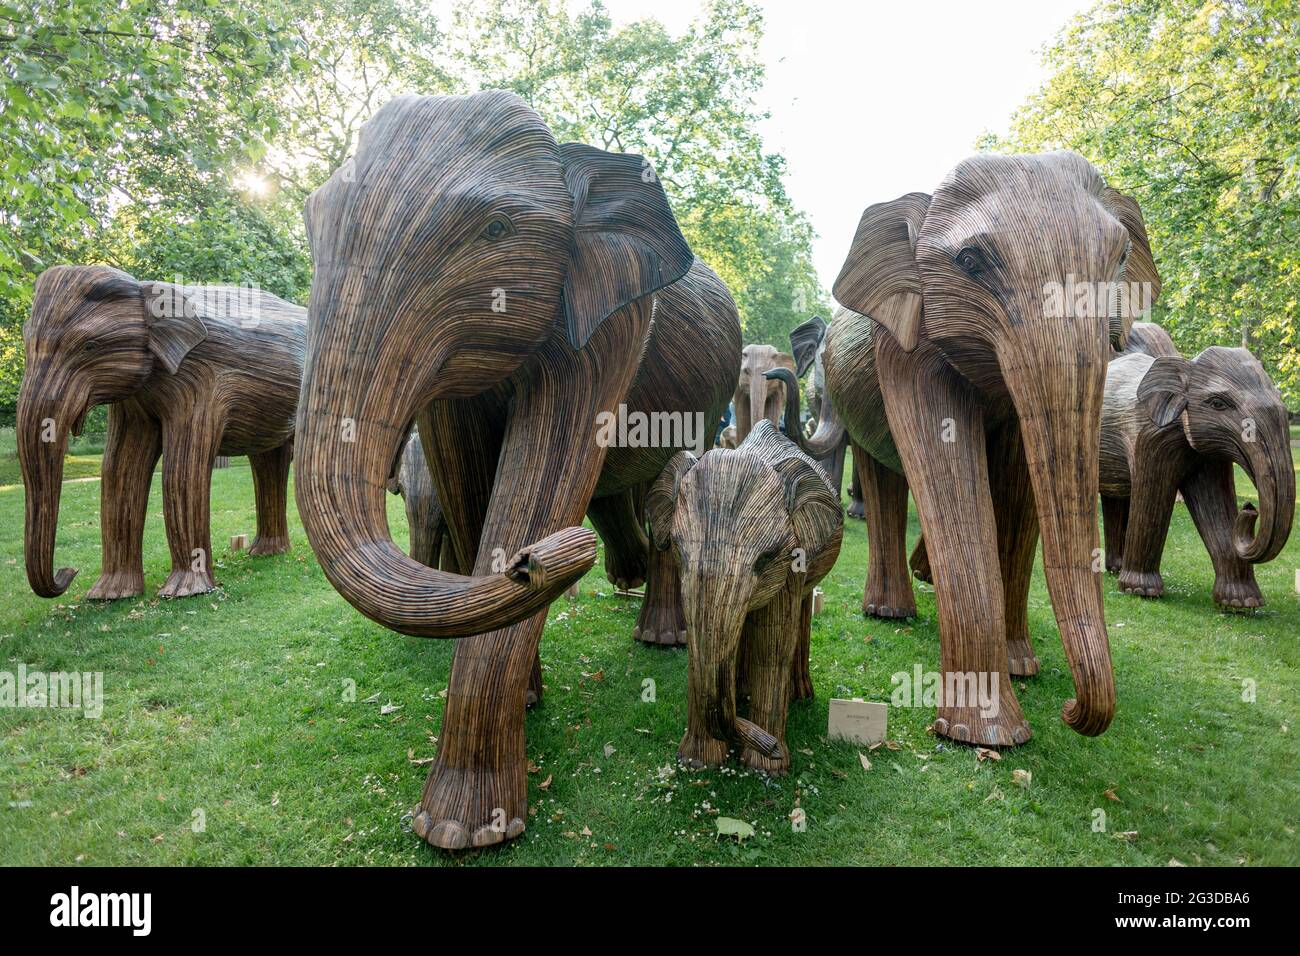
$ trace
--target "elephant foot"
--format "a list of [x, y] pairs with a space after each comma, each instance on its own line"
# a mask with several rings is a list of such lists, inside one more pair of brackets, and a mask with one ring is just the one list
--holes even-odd
[[290, 547], [288, 536], [265, 537], [257, 536], [247, 551], [252, 556], [265, 556], [283, 553], [288, 551]]
[[606, 577], [618, 589], [629, 591], [639, 587], [646, 583], [648, 574], [648, 558], [646, 553], [606, 547], [604, 565]]
[[1110, 552], [1106, 552], [1105, 559], [1105, 568], [1107, 573], [1113, 575], [1118, 575], [1122, 573], [1123, 567], [1122, 555], [1113, 556]]
[[1009, 670], [1010, 676], [1023, 677], [1029, 677], [1034, 676], [1039, 672], [1041, 664], [1034, 651], [1031, 642], [1026, 634], [1008, 638], [1007, 647]]
[[197, 595], [211, 591], [216, 588], [216, 583], [209, 573], [186, 569], [172, 572], [158, 593], [159, 597], [179, 598]]
[[525, 830], [527, 800], [522, 771], [451, 768], [435, 764], [426, 782], [420, 804], [415, 808], [412, 827], [416, 835], [436, 848], [452, 850], [486, 847], [519, 837]]
[[657, 600], [654, 594], [648, 593], [643, 601], [633, 632], [634, 639], [649, 644], [664, 646], [684, 646], [686, 642], [686, 630], [683, 616], [679, 603], [675, 600], [670, 603], [661, 599]]
[[699, 769], [721, 765], [726, 758], [729, 748], [727, 742], [704, 735], [694, 735], [688, 729], [679, 746], [678, 758], [680, 762], [694, 769]]
[[960, 742], [983, 746], [1012, 746], [1027, 742], [1033, 735], [1010, 686], [1009, 679], [1006, 687], [998, 687], [997, 701], [982, 701], [976, 706], [939, 706], [933, 728], [936, 734]]
[[109, 601], [138, 596], [144, 594], [144, 579], [142, 571], [103, 572], [85, 596], [85, 600], [98, 600]]
[[544, 688], [540, 660], [539, 656], [535, 660], [533, 669], [530, 674], [529, 684], [525, 692], [525, 703], [526, 709], [531, 709], [541, 702], [544, 692]]
[[1140, 572], [1127, 569], [1121, 572], [1119, 579], [1119, 586], [1122, 592], [1148, 598], [1159, 598], [1165, 593], [1162, 578], [1158, 571], [1146, 572]]
[[909, 566], [915, 579], [931, 585], [934, 584], [932, 569], [928, 560], [928, 553], [923, 549], [918, 547], [909, 558]]
[[1216, 577], [1213, 589], [1213, 600], [1222, 610], [1251, 610], [1261, 607], [1266, 603], [1256, 581], [1252, 579], [1223, 579]]
[[781, 746], [782, 757], [778, 758], [772, 758], [750, 747], [743, 747], [739, 759], [743, 765], [771, 776], [778, 777], [787, 776], [789, 769], [789, 751], [783, 740]]
[[862, 501], [855, 499], [851, 501], [846, 513], [848, 517], [860, 520], [864, 520], [864, 505]]
[[888, 619], [899, 619], [916, 617], [916, 607], [914, 601], [891, 603], [886, 598], [878, 602], [874, 599], [869, 600], [864, 598], [863, 609], [864, 616]]

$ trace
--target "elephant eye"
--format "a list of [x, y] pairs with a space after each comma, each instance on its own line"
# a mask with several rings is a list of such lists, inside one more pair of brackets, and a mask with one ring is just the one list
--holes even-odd
[[754, 563], [753, 569], [756, 574], [761, 574], [770, 566], [772, 562], [782, 551], [779, 547], [760, 554]]
[[976, 276], [986, 271], [987, 264], [983, 254], [977, 247], [965, 247], [955, 256], [954, 261], [958, 267], [971, 276]]
[[509, 219], [503, 215], [498, 215], [491, 220], [481, 233], [482, 237], [489, 240], [498, 240], [507, 236], [513, 232], [513, 227]]
[[1218, 411], [1225, 411], [1231, 408], [1231, 403], [1222, 397], [1218, 396], [1213, 396], [1207, 400], [1205, 404]]
[[93, 352], [98, 348], [99, 344], [95, 339], [89, 339], [82, 346], [84, 352]]

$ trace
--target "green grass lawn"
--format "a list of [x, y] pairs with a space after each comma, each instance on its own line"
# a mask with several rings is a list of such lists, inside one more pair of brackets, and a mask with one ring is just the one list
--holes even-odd
[[[824, 740], [829, 697], [888, 698], [892, 673], [939, 666], [934, 594], [920, 590], [918, 619], [905, 625], [864, 620], [859, 612], [867, 549], [864, 525], [850, 520], [840, 561], [825, 581], [826, 603], [812, 630], [815, 701], [794, 705], [788, 728], [794, 770], [776, 781], [734, 767], [695, 773], [675, 766], [676, 747], [685, 725], [685, 653], [633, 643], [634, 601], [614, 596], [598, 565], [583, 582], [581, 599], [553, 604], [542, 647], [547, 693], [527, 719], [531, 816], [524, 837], [501, 848], [449, 856], [403, 831], [403, 816], [416, 803], [440, 723], [453, 644], [395, 635], [363, 619], [326, 583], [293, 513], [294, 550], [258, 560], [227, 550], [230, 535], [254, 530], [252, 485], [245, 459], [213, 475], [213, 538], [221, 591], [175, 602], [146, 598], [103, 606], [78, 601], [98, 574], [98, 482], [66, 484], [56, 563], [82, 569], [64, 600], [43, 601], [28, 590], [22, 563], [22, 483], [0, 487], [0, 669], [103, 671], [105, 706], [101, 720], [55, 710], [0, 709], [0, 862], [14, 864], [956, 864], [1300, 864], [1297, 702], [1300, 692], [1300, 599], [1294, 591], [1300, 536], [1257, 574], [1269, 606], [1254, 616], [1219, 614], [1210, 602], [1212, 568], [1185, 510], [1179, 505], [1164, 558], [1167, 597], [1154, 603], [1119, 594], [1111, 577], [1104, 584], [1119, 696], [1119, 713], [1105, 736], [1087, 740], [1064, 727], [1058, 710], [1073, 690], [1040, 572], [1035, 578], [1029, 615], [1044, 671], [1017, 688], [1035, 738], [994, 761], [927, 735], [932, 709], [891, 710], [889, 735], [898, 747], [872, 750], [865, 771], [856, 746]], [[168, 563], [156, 477], [144, 542], [149, 592], [163, 583]], [[715, 835], [717, 814], [749, 821], [758, 833], [743, 845]], [[406, 535], [400, 499], [390, 497], [389, 518], [399, 543]], [[793, 832], [788, 815], [798, 805], [807, 815], [806, 832]], [[656, 702], [642, 701], [644, 679], [656, 681]], [[1028, 789], [1012, 783], [1016, 768], [1033, 773]], [[1255, 702], [1242, 701], [1246, 680], [1256, 682]], [[1097, 809], [1106, 813], [1106, 832], [1092, 829]]]

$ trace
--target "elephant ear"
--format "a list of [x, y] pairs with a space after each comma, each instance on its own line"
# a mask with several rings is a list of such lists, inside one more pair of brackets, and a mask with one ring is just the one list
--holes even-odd
[[638, 155], [613, 153], [571, 142], [558, 147], [567, 186], [574, 202], [574, 242], [563, 290], [564, 315], [568, 340], [576, 350], [585, 344], [604, 319], [622, 307], [680, 279], [690, 268], [695, 258], [679, 228], [661, 184], [649, 162]]
[[1187, 377], [1190, 370], [1190, 361], [1180, 356], [1160, 356], [1154, 360], [1137, 388], [1137, 400], [1158, 427], [1165, 427], [1177, 420], [1187, 406]]
[[[1112, 347], [1119, 350], [1126, 346], [1128, 333], [1133, 323], [1144, 315], [1157, 300], [1161, 290], [1161, 279], [1155, 262], [1139, 205], [1134, 199], [1110, 187], [1102, 189], [1101, 203], [1127, 230], [1131, 241], [1123, 273], [1118, 281], [1128, 287], [1137, 282], [1144, 291], [1138, 298], [1127, 294], [1127, 289], [1113, 301], [1110, 313], [1110, 337]], [[1149, 290], [1149, 297], [1144, 293]]]
[[929, 206], [930, 195], [922, 193], [910, 193], [890, 202], [873, 205], [864, 212], [845, 263], [834, 285], [833, 294], [840, 303], [851, 310], [867, 315], [890, 331], [904, 351], [912, 351], [918, 343], [922, 316], [922, 287], [915, 259], [915, 248]]
[[680, 451], [672, 458], [646, 492], [645, 503], [645, 514], [650, 528], [652, 545], [659, 551], [667, 550], [671, 540], [671, 531], [678, 490], [682, 478], [699, 460], [689, 451]]
[[790, 341], [796, 364], [796, 375], [802, 377], [814, 363], [820, 345], [825, 335], [827, 324], [820, 316], [814, 316], [797, 327], [790, 333]]
[[776, 463], [775, 468], [785, 482], [785, 503], [794, 528], [798, 546], [811, 556], [819, 554], [843, 526], [843, 511], [838, 497], [832, 492], [825, 476], [817, 466], [799, 457], [791, 457]]
[[169, 283], [154, 282], [142, 284], [143, 303], [149, 350], [159, 359], [170, 374], [175, 374], [186, 355], [207, 337], [207, 330], [196, 299], [181, 286]]

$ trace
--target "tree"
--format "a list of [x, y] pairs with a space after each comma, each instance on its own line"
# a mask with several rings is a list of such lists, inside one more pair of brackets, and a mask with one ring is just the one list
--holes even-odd
[[1094, 162], [1112, 185], [1134, 196], [1142, 207], [1165, 287], [1153, 316], [1188, 354], [1211, 344], [1242, 344], [1256, 352], [1293, 409], [1300, 404], [1300, 342], [1295, 313], [1300, 291], [1300, 32], [1296, 27], [1300, 9], [1294, 0], [1106, 0], [1073, 20], [1044, 52], [1051, 76], [1015, 115], [1008, 135], [985, 137], [983, 147], [1001, 150], [1074, 149]]

